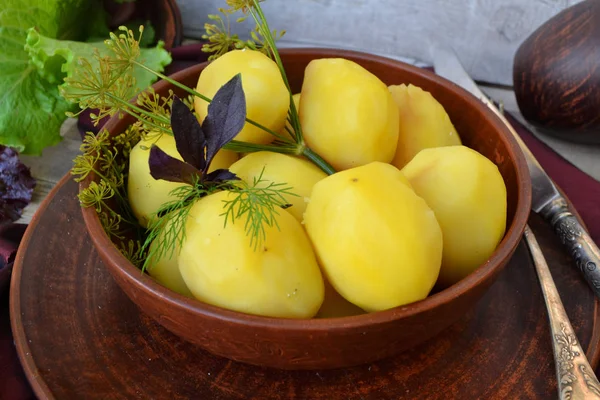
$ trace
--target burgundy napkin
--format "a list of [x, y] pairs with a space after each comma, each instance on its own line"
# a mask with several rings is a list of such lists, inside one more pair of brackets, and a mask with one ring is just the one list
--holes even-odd
[[[553, 150], [533, 136], [530, 132], [509, 115], [508, 118], [540, 163], [551, 177], [564, 191], [587, 225], [591, 235], [596, 243], [600, 243], [600, 183], [581, 171], [557, 154]], [[8, 313], [8, 296], [6, 292], [0, 298], [0, 398], [10, 400], [26, 400], [35, 398], [24, 376], [15, 351], [12, 338]], [[167, 69], [166, 73], [171, 74], [201, 62], [207, 61], [207, 55], [201, 51], [201, 44], [193, 44], [172, 49], [173, 62]], [[15, 237], [14, 231], [11, 237], [0, 234], [0, 266], [3, 260], [9, 265], [9, 259], [16, 249], [21, 232], [17, 232]], [[90, 125], [89, 119], [84, 115], [80, 117], [78, 126], [81, 132], [99, 129]], [[0, 268], [0, 295], [1, 291], [2, 268]]]

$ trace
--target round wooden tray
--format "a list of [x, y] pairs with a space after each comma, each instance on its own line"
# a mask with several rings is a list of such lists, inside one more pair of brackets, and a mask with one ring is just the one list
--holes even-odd
[[[81, 399], [393, 399], [556, 399], [555, 374], [547, 316], [534, 268], [525, 245], [521, 243], [510, 263], [482, 300], [460, 321], [427, 343], [392, 359], [350, 369], [294, 372], [253, 367], [211, 355], [181, 340], [144, 315], [119, 289], [101, 263], [85, 229], [76, 195], [78, 186], [66, 176], [40, 208], [26, 233], [15, 263], [11, 288], [11, 322], [17, 350], [27, 376], [35, 392], [40, 398]], [[542, 247], [575, 330], [594, 368], [599, 357], [598, 303], [547, 226], [533, 216], [530, 223]]]

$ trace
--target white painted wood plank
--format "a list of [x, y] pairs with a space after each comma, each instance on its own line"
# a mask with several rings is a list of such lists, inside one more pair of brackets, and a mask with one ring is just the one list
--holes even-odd
[[[470, 74], [476, 79], [491, 82], [512, 85], [512, 63], [516, 50], [522, 41], [541, 24], [567, 6], [577, 3], [580, 0], [267, 0], [262, 5], [273, 29], [287, 29], [282, 45], [299, 44], [352, 48], [395, 57], [408, 57], [426, 62], [430, 62], [429, 45], [432, 41], [440, 41], [454, 48]], [[209, 13], [216, 13], [217, 8], [225, 6], [225, 0], [178, 0], [186, 36], [198, 38], [203, 34], [203, 26]], [[251, 25], [250, 20], [244, 27], [233, 23], [234, 31], [245, 38]]]

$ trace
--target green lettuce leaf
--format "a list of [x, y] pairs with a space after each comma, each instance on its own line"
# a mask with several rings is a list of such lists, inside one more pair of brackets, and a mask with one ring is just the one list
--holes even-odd
[[[31, 61], [46, 80], [52, 83], [61, 83], [66, 76], [71, 76], [77, 60], [81, 57], [93, 63], [94, 59], [94, 53], [97, 49], [101, 56], [110, 54], [103, 42], [88, 43], [84, 42], [64, 41], [54, 39], [43, 36], [34, 29], [30, 29], [28, 35], [25, 47], [29, 54]], [[160, 42], [155, 48], [141, 49], [140, 59], [146, 66], [156, 71], [163, 71], [165, 66], [171, 62], [171, 55], [163, 48], [164, 44]], [[143, 90], [156, 80], [155, 75], [139, 67], [134, 67], [134, 75], [137, 85], [135, 92]]]
[[[92, 18], [100, 0], [0, 0], [0, 144], [12, 147], [25, 154], [39, 155], [44, 148], [61, 142], [60, 128], [66, 117], [65, 112], [72, 111], [78, 107], [69, 103], [60, 96], [58, 87], [79, 56], [88, 57], [100, 43], [88, 44], [74, 41], [85, 40], [90, 31], [89, 21], [98, 19]], [[170, 57], [164, 49], [160, 47], [148, 50], [144, 55], [149, 65], [160, 71], [170, 62]], [[155, 79], [146, 73], [139, 73], [139, 86], [150, 84]], [[92, 31], [99, 33], [104, 29], [97, 20]]]

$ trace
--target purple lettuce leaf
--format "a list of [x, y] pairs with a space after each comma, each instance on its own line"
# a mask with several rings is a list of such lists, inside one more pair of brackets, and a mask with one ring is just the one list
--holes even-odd
[[226, 169], [218, 169], [213, 171], [205, 176], [205, 180], [209, 182], [219, 183], [220, 182], [235, 180], [241, 180], [238, 176], [232, 172]]
[[206, 170], [206, 161], [205, 157], [206, 141], [203, 131], [200, 124], [195, 116], [192, 112], [179, 98], [175, 96], [172, 103], [171, 120], [171, 126], [176, 144], [177, 149], [184, 161], [202, 171]]
[[0, 146], [0, 226], [3, 226], [19, 219], [22, 213], [23, 208], [29, 204], [37, 181], [31, 176], [30, 169], [19, 160], [17, 151], [9, 147]]
[[242, 129], [245, 123], [246, 115], [246, 102], [244, 92], [242, 86], [241, 75], [237, 74], [217, 91], [208, 107], [208, 112], [202, 126], [207, 143], [206, 158], [208, 167], [216, 154], [221, 148], [232, 140]]
[[155, 145], [152, 145], [150, 150], [149, 161], [150, 172], [152, 177], [157, 180], [161, 179], [174, 182], [179, 182], [194, 185], [196, 181], [195, 177], [202, 178], [202, 172], [192, 165], [172, 157]]

